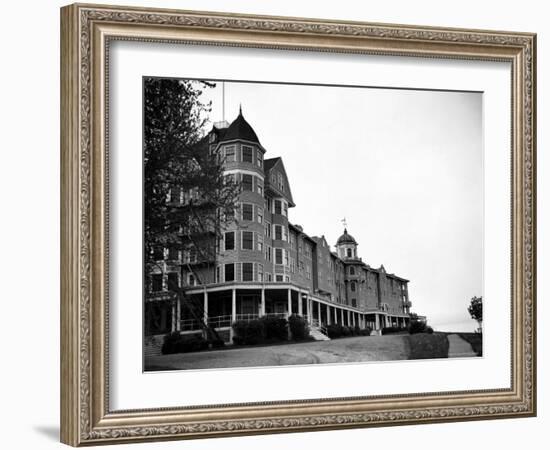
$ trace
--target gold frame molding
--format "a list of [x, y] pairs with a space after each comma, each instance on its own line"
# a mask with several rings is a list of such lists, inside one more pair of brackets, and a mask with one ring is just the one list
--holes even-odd
[[[536, 290], [535, 131], [536, 35], [528, 33], [442, 28], [204, 12], [76, 4], [61, 8], [61, 441], [74, 446], [158, 440], [305, 431], [359, 427], [534, 416], [536, 412]], [[107, 67], [109, 42], [116, 39], [284, 49], [462, 59], [508, 61], [512, 68], [511, 102], [512, 158], [511, 190], [512, 194], [511, 244], [512, 248], [512, 383], [509, 389], [312, 400], [129, 411], [110, 411], [108, 404], [107, 263], [107, 131]]]

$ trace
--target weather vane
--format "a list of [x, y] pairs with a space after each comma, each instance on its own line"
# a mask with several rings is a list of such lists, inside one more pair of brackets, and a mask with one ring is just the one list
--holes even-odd
[[345, 216], [341, 221], [344, 227], [347, 228], [347, 222]]

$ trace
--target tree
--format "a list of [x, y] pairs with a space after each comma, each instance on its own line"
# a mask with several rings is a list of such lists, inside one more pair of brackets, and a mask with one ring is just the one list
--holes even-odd
[[482, 326], [482, 297], [475, 297], [475, 296], [471, 299], [469, 307], [468, 305], [468, 311], [472, 318], [477, 321], [479, 326], [478, 331], [481, 332]]
[[[224, 177], [223, 161], [209, 144], [205, 129], [211, 106], [201, 101], [203, 91], [216, 85], [204, 81], [146, 78], [144, 82], [144, 230], [145, 276], [150, 275], [164, 255], [164, 249], [193, 252], [198, 260], [206, 262], [214, 271], [217, 246], [226, 223], [234, 216], [234, 210], [240, 187], [234, 182]], [[185, 300], [185, 286], [180, 287], [169, 279], [168, 288], [180, 300]], [[192, 273], [199, 283], [204, 282], [192, 267], [188, 264], [180, 267], [181, 281], [185, 284], [184, 269]]]
[[[238, 193], [238, 186], [224, 179], [223, 162], [216, 153], [211, 151], [203, 132], [210, 106], [199, 101], [203, 90], [215, 86], [208, 82], [170, 79], [145, 78], [144, 85], [144, 231], [146, 265], [155, 264], [154, 250], [158, 247], [168, 248], [194, 245], [204, 259], [215, 257], [215, 237], [219, 237], [227, 217], [231, 217]], [[211, 236], [210, 243], [205, 243], [203, 238], [209, 232]]]

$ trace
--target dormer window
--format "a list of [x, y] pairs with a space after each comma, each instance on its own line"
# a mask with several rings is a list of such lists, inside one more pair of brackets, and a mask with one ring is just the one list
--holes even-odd
[[349, 248], [345, 251], [347, 251], [347, 257], [350, 258], [352, 257], [352, 250], [353, 249]]

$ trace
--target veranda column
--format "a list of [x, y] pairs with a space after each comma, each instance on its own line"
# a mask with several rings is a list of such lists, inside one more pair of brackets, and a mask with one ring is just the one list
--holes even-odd
[[176, 331], [180, 331], [181, 329], [181, 298], [178, 297], [177, 301], [176, 302]]
[[340, 309], [341, 321], [342, 326], [344, 326], [344, 309]]
[[260, 312], [260, 316], [265, 316], [266, 312], [265, 297], [265, 288], [262, 288], [261, 291], [261, 299]]
[[338, 309], [336, 308], [334, 308], [334, 323], [338, 323]]
[[176, 331], [176, 306], [175, 302], [172, 302], [171, 307], [171, 330], [172, 332]]
[[351, 326], [351, 311], [349, 310], [347, 310], [347, 325], [348, 327]]
[[289, 316], [293, 315], [292, 314], [292, 300], [291, 289], [288, 289], [287, 291], [288, 305], [287, 309], [288, 315]]
[[231, 315], [231, 319], [230, 334], [230, 341], [232, 344], [233, 340], [234, 333], [232, 325], [236, 322], [236, 290], [234, 287], [232, 290]]
[[331, 314], [331, 307], [328, 305], [326, 305], [327, 311], [327, 325], [331, 325], [332, 321]]
[[203, 305], [204, 315], [203, 319], [205, 324], [208, 325], [208, 293], [205, 289], [203, 299]]
[[380, 322], [379, 315], [377, 314], [375, 314], [375, 324], [376, 330], [380, 330]]
[[322, 324], [321, 307], [321, 303], [319, 302], [317, 302], [318, 316], [318, 321], [320, 327]]
[[311, 326], [312, 320], [312, 315], [311, 300], [309, 297], [309, 295], [307, 295], [306, 298], [306, 313], [308, 320], [308, 322]]
[[302, 297], [302, 293], [300, 290], [298, 293], [298, 315], [303, 316], [303, 306]]

